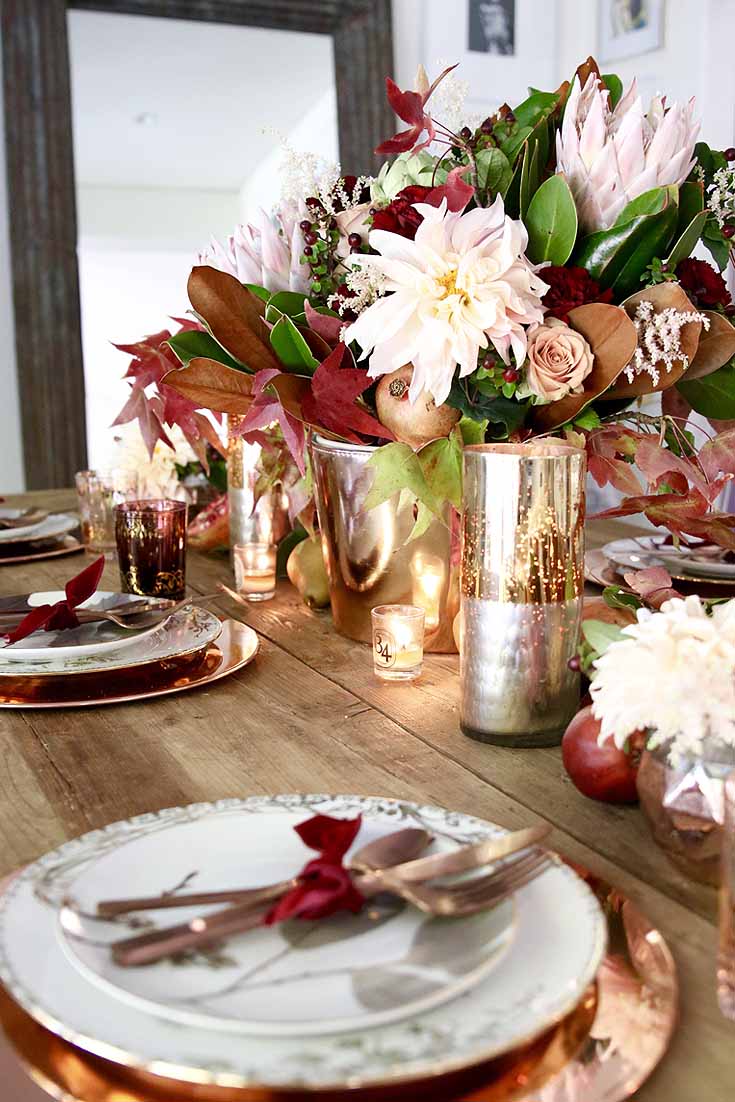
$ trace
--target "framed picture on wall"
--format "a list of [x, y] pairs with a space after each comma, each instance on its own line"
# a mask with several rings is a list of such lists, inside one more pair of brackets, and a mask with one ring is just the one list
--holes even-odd
[[513, 56], [515, 52], [515, 0], [468, 0], [468, 36], [467, 47], [470, 52], [483, 53], [499, 56]]
[[599, 40], [598, 53], [600, 62], [607, 62], [634, 57], [661, 48], [664, 40], [664, 0], [598, 0], [599, 26]]

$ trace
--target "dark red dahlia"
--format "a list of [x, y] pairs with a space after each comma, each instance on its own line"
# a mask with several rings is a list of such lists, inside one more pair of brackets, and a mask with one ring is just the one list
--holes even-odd
[[416, 231], [423, 220], [423, 216], [416, 210], [414, 204], [424, 202], [433, 188], [420, 185], [411, 185], [403, 189], [388, 206], [376, 212], [373, 217], [373, 228], [385, 230], [399, 234], [411, 240], [415, 238]]
[[676, 275], [682, 287], [692, 302], [696, 306], [708, 308], [719, 306], [727, 307], [731, 302], [731, 297], [723, 278], [708, 262], [693, 258], [688, 258], [679, 262], [676, 268]]
[[540, 270], [539, 275], [550, 286], [542, 300], [549, 315], [557, 318], [568, 324], [568, 313], [576, 307], [593, 302], [601, 302], [606, 303], [612, 301], [612, 289], [601, 291], [598, 282], [592, 278], [584, 268], [574, 267], [549, 266]]

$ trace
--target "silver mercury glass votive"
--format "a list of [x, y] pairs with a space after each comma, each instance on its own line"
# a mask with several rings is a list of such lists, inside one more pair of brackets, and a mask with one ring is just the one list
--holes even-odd
[[558, 743], [579, 705], [579, 674], [569, 669], [568, 662], [577, 650], [581, 619], [584, 570], [584, 496], [586, 463], [584, 451], [557, 440], [537, 440], [522, 444], [487, 444], [464, 448], [463, 538], [461, 574], [460, 667], [461, 690], [460, 723], [463, 733], [481, 741], [510, 746], [544, 746]]

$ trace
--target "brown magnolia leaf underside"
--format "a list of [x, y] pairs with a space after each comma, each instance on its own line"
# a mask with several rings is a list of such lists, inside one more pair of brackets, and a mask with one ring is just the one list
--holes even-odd
[[199, 407], [229, 414], [243, 414], [247, 412], [252, 402], [252, 377], [209, 358], [197, 357], [191, 360], [187, 366], [169, 372], [161, 381], [193, 402]]
[[572, 394], [534, 410], [533, 417], [534, 428], [538, 431], [549, 431], [573, 419], [592, 401], [597, 398], [613, 384], [634, 353], [637, 341], [635, 327], [623, 309], [612, 305], [601, 303], [591, 303], [573, 309], [569, 314], [570, 325], [586, 339], [594, 355], [594, 364], [591, 372], [584, 381], [582, 394]]
[[233, 276], [207, 266], [197, 266], [192, 269], [188, 282], [188, 293], [191, 304], [196, 313], [206, 324], [215, 338], [228, 352], [252, 371], [271, 369], [281, 370], [281, 365], [268, 343], [261, 312], [262, 303]]
[[[675, 384], [686, 371], [686, 361], [681, 359], [673, 362], [671, 370], [667, 372], [663, 363], [656, 364], [659, 370], [659, 381], [656, 385], [647, 371], [637, 375], [630, 381], [626, 378], [619, 380], [615, 386], [603, 396], [605, 400], [636, 397], [665, 390]], [[624, 300], [623, 307], [632, 318], [639, 303], [645, 300], [651, 301], [657, 314], [669, 307], [685, 313], [697, 313], [696, 309], [678, 283], [666, 282], [655, 286], [646, 288]], [[684, 325], [681, 330], [680, 342], [682, 351], [690, 364], [696, 353], [702, 329], [702, 322], [694, 321]]]
[[685, 374], [685, 381], [701, 378], [713, 373], [729, 361], [735, 354], [735, 327], [721, 314], [715, 311], [703, 310], [710, 323], [709, 330], [702, 330], [695, 356]]

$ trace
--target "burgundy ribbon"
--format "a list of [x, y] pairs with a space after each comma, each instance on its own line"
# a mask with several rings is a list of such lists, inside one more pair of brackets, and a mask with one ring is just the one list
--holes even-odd
[[67, 582], [65, 588], [65, 598], [52, 605], [46, 604], [35, 607], [29, 612], [12, 632], [5, 634], [6, 645], [10, 645], [37, 631], [44, 629], [50, 631], [70, 629], [80, 625], [74, 609], [92, 596], [97, 590], [104, 568], [106, 558], [102, 555], [78, 574]]
[[362, 908], [366, 899], [353, 884], [350, 872], [344, 867], [343, 859], [361, 828], [361, 815], [351, 820], [337, 819], [324, 815], [317, 815], [294, 828], [307, 846], [319, 852], [320, 856], [309, 861], [297, 876], [298, 884], [283, 896], [264, 917], [263, 924], [270, 925], [292, 918], [314, 920], [327, 917], [341, 910], [358, 913]]

